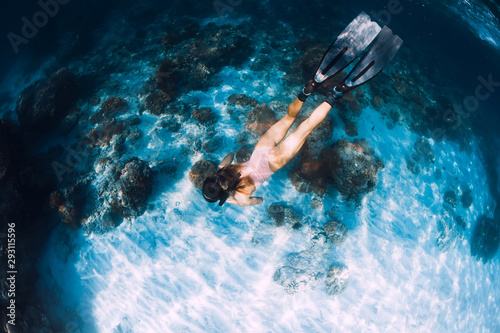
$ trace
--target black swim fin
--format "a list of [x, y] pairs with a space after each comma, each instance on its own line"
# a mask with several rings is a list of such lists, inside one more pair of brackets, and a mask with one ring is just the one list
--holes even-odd
[[332, 44], [323, 57], [321, 62], [318, 67], [315, 74], [314, 79], [317, 83], [321, 83], [337, 74], [354, 61], [357, 57], [375, 38], [382, 28], [376, 23], [371, 21], [370, 16], [363, 12], [361, 12], [342, 32]]
[[386, 26], [384, 26], [367, 53], [362, 58], [348, 75], [344, 81], [344, 86], [349, 90], [359, 86], [367, 82], [372, 79], [383, 70], [383, 68], [392, 60], [404, 41], [398, 36], [393, 34], [391, 29]]
[[384, 26], [371, 46], [369, 50], [354, 67], [341, 84], [333, 88], [333, 96], [327, 99], [326, 102], [333, 106], [338, 99], [345, 93], [367, 82], [372, 79], [383, 70], [383, 68], [392, 60], [404, 41], [399, 36], [393, 35], [392, 30], [385, 26]]

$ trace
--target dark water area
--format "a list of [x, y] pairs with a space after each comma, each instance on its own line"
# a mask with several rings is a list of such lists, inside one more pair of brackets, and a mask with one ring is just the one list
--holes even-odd
[[[500, 66], [497, 60], [499, 50], [478, 38], [476, 33], [470, 30], [459, 17], [449, 12], [443, 4], [433, 5], [420, 1], [401, 1], [394, 6], [396, 14], [389, 14], [386, 0], [352, 2], [346, 1], [316, 1], [306, 4], [300, 1], [253, 3], [240, 0], [230, 13], [236, 17], [249, 17], [256, 29], [265, 30], [280, 22], [288, 23], [297, 35], [330, 42], [334, 31], [344, 25], [362, 9], [378, 18], [381, 24], [386, 23], [402, 37], [408, 57], [413, 66], [420, 69], [430, 81], [459, 87], [465, 94], [473, 92], [478, 83], [477, 76], [493, 74], [494, 80], [500, 81]], [[133, 1], [88, 1], [84, 3], [73, 1], [57, 5], [56, 14], [29, 39], [18, 46], [19, 52], [15, 52], [7, 36], [10, 31], [22, 37], [23, 17], [33, 20], [33, 16], [42, 9], [39, 3], [32, 1], [2, 2], [0, 26], [2, 33], [0, 57], [1, 61], [0, 76], [4, 77], [15, 64], [22, 62], [22, 69], [28, 73], [35, 70], [49, 57], [57, 55], [60, 66], [91, 51], [105, 26], [122, 17], [126, 18], [117, 24], [128, 25], [136, 34], [130, 38], [139, 39], [146, 37], [152, 23], [166, 16], [172, 17], [172, 23], [183, 17], [201, 19], [217, 15], [217, 10], [228, 12], [226, 7], [217, 8], [210, 2], [197, 2], [191, 1], [173, 2], [151, 1], [138, 3]], [[498, 105], [500, 94], [496, 93], [491, 98], [481, 105], [481, 109], [491, 110], [490, 105]], [[52, 1], [47, 1], [50, 9]]]

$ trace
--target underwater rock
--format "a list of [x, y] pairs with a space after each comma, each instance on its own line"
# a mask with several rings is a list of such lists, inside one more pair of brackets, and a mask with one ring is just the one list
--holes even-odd
[[59, 216], [62, 221], [72, 229], [78, 229], [80, 225], [80, 211], [79, 207], [75, 205], [73, 194], [74, 189], [63, 189], [51, 193], [50, 198], [50, 206], [58, 211]]
[[141, 216], [146, 210], [149, 197], [152, 192], [153, 177], [151, 169], [147, 163], [135, 157], [130, 159], [126, 162], [114, 160], [108, 157], [98, 159], [94, 165], [96, 177], [92, 178], [85, 178], [83, 182], [79, 181], [83, 186], [74, 191], [76, 197], [71, 201], [80, 206], [76, 211], [81, 212], [80, 224], [87, 233], [103, 233], [116, 227], [126, 218]]
[[319, 208], [323, 207], [323, 203], [320, 199], [316, 198], [314, 198], [311, 200], [310, 207], [313, 209], [321, 209]]
[[311, 181], [304, 178], [300, 176], [300, 174], [296, 172], [292, 172], [289, 176], [293, 186], [295, 187], [298, 192], [307, 193], [313, 192], [321, 196], [325, 194], [327, 189], [326, 178], [318, 178]]
[[218, 117], [212, 110], [211, 108], [206, 107], [199, 109], [195, 109], [192, 114], [192, 118], [198, 121], [202, 124], [212, 124], [216, 122]]
[[123, 122], [120, 120], [112, 119], [114, 120], [108, 120], [102, 123], [96, 128], [91, 129], [86, 135], [88, 142], [90, 142], [93, 147], [99, 146], [104, 147], [108, 145], [115, 135], [127, 134]]
[[464, 230], [466, 229], [467, 225], [466, 221], [460, 216], [454, 216], [454, 219], [458, 226], [459, 226]]
[[485, 216], [481, 216], [476, 223], [471, 239], [471, 254], [477, 258], [477, 260], [483, 259], [483, 262], [488, 262], [492, 258], [493, 258], [498, 250], [500, 243], [500, 225], [498, 219], [492, 219]]
[[63, 68], [54, 73], [47, 79], [39, 80], [23, 90], [17, 101], [16, 110], [21, 127], [26, 131], [34, 131], [38, 133], [46, 132], [57, 127], [62, 119], [67, 115], [72, 106], [78, 98], [79, 94], [79, 88], [74, 74], [66, 68]]
[[374, 151], [370, 149], [367, 141], [363, 139], [359, 140], [355, 139], [353, 143], [346, 139], [338, 140], [331, 148], [325, 148], [321, 154], [323, 159], [327, 162], [328, 170], [328, 174], [333, 180], [334, 184], [341, 194], [351, 196], [363, 194], [372, 191], [378, 183], [378, 172], [384, 167], [383, 161], [374, 155]]
[[[409, 170], [414, 174], [417, 175], [420, 173], [421, 169], [421, 168], [417, 161], [415, 161], [419, 159], [418, 158], [419, 157], [413, 154], [411, 155], [406, 160], [406, 165]], [[414, 157], [418, 157], [416, 158]]]
[[214, 175], [217, 171], [217, 165], [210, 161], [203, 159], [198, 161], [192, 166], [189, 174], [189, 178], [191, 182], [197, 189], [201, 189], [204, 181], [208, 177]]
[[214, 136], [209, 136], [211, 137], [207, 140], [205, 142], [202, 146], [203, 151], [207, 152], [208, 153], [212, 153], [214, 152], [223, 146], [224, 142], [224, 138], [220, 135], [216, 135]]
[[125, 217], [136, 216], [142, 215], [146, 209], [148, 199], [152, 192], [152, 180], [151, 169], [147, 163], [137, 158], [132, 158], [125, 166], [122, 170], [119, 180], [122, 198], [121, 203], [122, 207], [121, 211], [121, 215]]
[[457, 193], [453, 190], [449, 190], [444, 193], [444, 197], [443, 197], [445, 205], [447, 204], [453, 208], [456, 208], [457, 202], [458, 201], [457, 197]]
[[308, 249], [298, 252], [293, 252], [285, 255], [280, 265], [282, 267], [276, 271], [273, 278], [277, 282], [283, 286], [287, 294], [292, 294], [310, 288], [314, 288], [322, 277], [324, 277], [324, 257], [331, 249], [331, 244], [327, 239], [325, 232], [320, 232], [311, 239], [311, 245]]
[[146, 98], [146, 102], [145, 107], [148, 110], [153, 114], [158, 116], [168, 112], [166, 105], [171, 101], [172, 97], [168, 94], [160, 90], [156, 89], [149, 94]]
[[429, 140], [425, 139], [419, 139], [415, 142], [414, 147], [414, 149], [416, 153], [423, 158], [425, 162], [429, 164], [433, 164], [435, 160], [435, 155], [433, 150], [429, 142]]
[[244, 94], [233, 94], [229, 96], [228, 101], [230, 104], [237, 105], [245, 106], [256, 107], [258, 104], [257, 100]]
[[358, 102], [353, 92], [352, 91], [343, 95], [339, 102], [339, 106], [340, 110], [339, 115], [342, 120], [347, 124], [352, 123], [356, 124], [361, 116], [362, 110], [361, 106]]
[[173, 30], [165, 32], [162, 36], [161, 41], [166, 51], [167, 50], [168, 50], [173, 46], [183, 41], [184, 39], [178, 31]]
[[191, 43], [187, 44], [185, 49], [191, 55], [193, 59], [196, 58], [201, 62], [216, 71], [220, 70], [224, 66], [230, 65], [234, 66], [242, 63], [248, 59], [251, 49], [251, 44], [248, 37], [244, 32], [244, 26], [240, 25], [236, 27], [229, 25], [218, 26], [213, 23], [209, 23], [204, 29], [200, 37], [196, 39]]
[[260, 137], [275, 123], [278, 121], [275, 116], [274, 111], [270, 107], [263, 103], [253, 108], [253, 110], [249, 111], [246, 116], [248, 120], [245, 125], [245, 129], [255, 134]]
[[347, 123], [346, 123], [344, 128], [345, 132], [348, 136], [353, 137], [358, 135], [357, 127], [355, 123], [349, 122]]
[[293, 171], [289, 174], [292, 184], [298, 192], [309, 193], [313, 191], [318, 195], [324, 195], [326, 192], [326, 186], [327, 166], [324, 160], [317, 159], [303, 159], [299, 164], [299, 169]]
[[431, 146], [428, 139], [418, 139], [413, 146], [413, 151], [410, 156], [406, 158], [406, 166], [410, 171], [416, 175], [420, 173], [421, 169], [430, 167], [435, 161], [434, 151]]
[[113, 119], [117, 114], [126, 110], [128, 106], [126, 101], [119, 97], [110, 97], [103, 102], [99, 111], [95, 112], [90, 118], [92, 124], [96, 124], [106, 119]]
[[165, 119], [160, 122], [159, 127], [167, 129], [170, 132], [176, 133], [177, 132], [181, 129], [181, 125], [177, 119], [175, 118], [177, 117], [170, 117]]
[[163, 35], [161, 41], [163, 45], [165, 50], [168, 51], [171, 47], [180, 43], [185, 40], [195, 37], [200, 30], [200, 25], [196, 20], [190, 19], [186, 19], [182, 22], [177, 22], [170, 27]]
[[[97, 211], [104, 209], [100, 205], [98, 200], [99, 198], [94, 186], [90, 177], [85, 177], [73, 180], [73, 183], [65, 187], [52, 192], [50, 195], [49, 201], [51, 208], [57, 210], [60, 218], [64, 224], [72, 229], [77, 229], [84, 224], [88, 217], [92, 216]], [[104, 164], [108, 162], [109, 158], [98, 159]], [[109, 186], [108, 190], [112, 193], [113, 186]], [[109, 193], [106, 193], [105, 197], [110, 197]], [[86, 230], [90, 232], [93, 230]]]
[[71, 112], [67, 116], [62, 119], [59, 126], [58, 131], [61, 135], [67, 135], [77, 126], [79, 119], [79, 112], [80, 111], [73, 107]]
[[428, 140], [426, 139], [418, 139], [415, 143], [413, 147], [413, 151], [410, 156], [406, 158], [407, 167], [411, 172], [415, 174], [419, 174], [422, 168], [428, 168], [434, 163], [435, 159], [435, 155], [433, 150]]
[[[209, 23], [199, 33], [194, 34], [195, 28], [189, 29], [194, 32], [187, 33], [184, 37], [190, 35], [194, 37], [181, 42], [178, 40], [183, 37], [181, 32], [178, 38], [175, 33], [170, 33], [165, 36], [164, 42], [170, 43], [167, 52], [167, 56], [159, 66], [153, 79], [156, 84], [155, 88], [160, 90], [167, 95], [169, 100], [174, 100], [178, 94], [192, 90], [204, 90], [210, 86], [212, 77], [225, 66], [237, 66], [247, 60], [251, 53], [252, 44], [247, 35], [243, 31], [244, 23], [237, 27], [229, 25], [218, 26], [214, 23]], [[169, 42], [179, 42], [176, 46]]]
[[9, 148], [6, 142], [1, 136], [2, 133], [0, 133], [0, 180], [4, 177], [7, 172], [10, 165], [10, 155]]
[[235, 157], [236, 163], [243, 163], [248, 161], [253, 153], [254, 147], [253, 145], [244, 145], [236, 152]]
[[301, 219], [300, 215], [290, 208], [285, 205], [277, 203], [272, 203], [268, 208], [268, 212], [271, 219], [275, 222], [276, 226], [282, 226], [286, 224], [291, 226], [293, 230], [301, 227], [301, 223], [302, 219]]
[[280, 268], [275, 272], [273, 276], [273, 280], [279, 284], [284, 288], [284, 292], [288, 295], [292, 295], [297, 293], [306, 289], [309, 284], [316, 279], [316, 275], [309, 273], [304, 270], [295, 268], [293, 267], [285, 266]]
[[114, 160], [108, 157], [104, 157], [97, 160], [94, 166], [95, 170], [95, 174], [100, 176], [88, 180], [88, 183], [80, 191], [80, 200], [75, 202], [80, 202], [86, 206], [82, 211], [81, 225], [84, 230], [89, 233], [101, 233], [106, 232], [118, 226], [125, 219], [142, 215], [146, 210], [148, 199], [152, 192], [152, 171], [147, 163], [135, 157], [126, 162]]
[[467, 188], [463, 193], [461, 197], [461, 201], [463, 208], [467, 209], [472, 205], [473, 201], [472, 191], [471, 190]]
[[324, 143], [320, 141], [315, 139], [312, 135], [312, 134], [307, 137], [305, 142], [301, 149], [300, 149], [298, 154], [304, 159], [316, 159], [320, 156], [321, 152], [325, 147]]
[[372, 100], [372, 104], [376, 109], [380, 109], [383, 104], [383, 103], [382, 99], [378, 96], [375, 96]]
[[332, 221], [327, 223], [324, 227], [324, 231], [328, 237], [334, 244], [338, 246], [342, 244], [346, 239], [348, 235], [348, 231], [346, 227], [340, 222], [336, 221]]
[[331, 266], [328, 271], [325, 281], [326, 287], [326, 291], [328, 295], [337, 295], [343, 292], [347, 286], [349, 281], [349, 269], [344, 266]]
[[327, 174], [327, 170], [325, 161], [318, 159], [305, 159], [300, 162], [300, 172], [299, 170], [300, 175], [306, 179], [312, 181], [318, 178], [324, 178]]
[[276, 120], [275, 113], [267, 104], [263, 103], [256, 106], [250, 111], [246, 115], [249, 121], [254, 122], [262, 122], [269, 121], [271, 117], [272, 119]]
[[177, 95], [178, 83], [183, 74], [180, 71], [180, 65], [174, 60], [166, 58], [162, 62], [155, 72], [154, 78], [153, 79], [156, 84], [156, 88], [165, 94], [162, 97], [163, 100], [173, 100]]

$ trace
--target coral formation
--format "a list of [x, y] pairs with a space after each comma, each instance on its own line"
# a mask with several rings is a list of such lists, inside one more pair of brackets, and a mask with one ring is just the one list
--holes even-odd
[[417, 139], [413, 147], [413, 151], [410, 156], [406, 160], [407, 166], [410, 171], [415, 174], [419, 174], [422, 168], [428, 168], [434, 163], [435, 159], [435, 155], [429, 140], [425, 139]]
[[342, 244], [346, 239], [348, 235], [348, 231], [346, 227], [340, 222], [336, 221], [332, 221], [327, 223], [324, 227], [324, 231], [327, 235], [330, 240], [337, 246]]
[[467, 209], [472, 205], [473, 201], [472, 191], [468, 188], [466, 188], [463, 192], [461, 197], [461, 201], [463, 208]]
[[197, 189], [201, 189], [204, 181], [206, 178], [215, 174], [217, 170], [217, 165], [213, 162], [203, 159], [198, 161], [192, 166], [189, 174], [189, 178], [191, 182]]
[[118, 114], [127, 110], [127, 102], [123, 99], [119, 97], [110, 97], [103, 102], [99, 111], [95, 112], [90, 118], [91, 124], [96, 124], [105, 120], [113, 120]]
[[372, 191], [378, 182], [378, 173], [384, 166], [382, 160], [375, 156], [373, 150], [369, 148], [369, 144], [364, 139], [360, 140], [356, 139], [353, 142], [343, 139], [336, 142], [332, 147], [324, 149], [321, 154], [328, 166], [328, 174], [333, 180], [335, 186], [342, 195], [354, 196], [366, 193]]
[[326, 287], [326, 292], [330, 295], [337, 295], [343, 292], [347, 286], [349, 281], [349, 277], [350, 273], [348, 268], [344, 266], [334, 266], [329, 267], [325, 281]]
[[302, 220], [299, 214], [290, 207], [284, 204], [276, 203], [272, 203], [268, 208], [268, 213], [270, 217], [274, 222], [276, 226], [288, 225], [294, 229], [300, 228]]
[[46, 133], [48, 130], [56, 128], [59, 124], [71, 111], [71, 107], [76, 101], [79, 95], [79, 87], [75, 76], [68, 68], [63, 68], [52, 74], [48, 79], [38, 80], [24, 90], [20, 95], [17, 102], [16, 111], [21, 125], [25, 131], [33, 131], [37, 133]]
[[481, 216], [478, 220], [472, 234], [470, 246], [471, 246], [471, 254], [479, 260], [482, 259], [484, 263], [488, 261], [494, 257], [500, 245], [500, 224], [498, 218], [496, 219], [489, 218], [485, 216]]
[[265, 104], [260, 104], [255, 107], [250, 111], [248, 112], [246, 116], [248, 120], [245, 125], [245, 129], [255, 134], [260, 137], [275, 123], [278, 121], [273, 110]]

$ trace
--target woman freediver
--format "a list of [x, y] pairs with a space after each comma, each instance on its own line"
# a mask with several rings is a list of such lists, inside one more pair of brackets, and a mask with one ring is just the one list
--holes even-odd
[[[307, 83], [300, 94], [289, 105], [287, 114], [272, 126], [259, 140], [249, 160], [245, 163], [231, 164], [234, 156], [231, 152], [222, 161], [216, 174], [206, 179], [203, 184], [202, 190], [204, 198], [209, 202], [218, 202], [220, 206], [225, 202], [246, 206], [259, 204], [263, 202], [263, 198], [251, 196], [256, 189], [274, 173], [283, 167], [298, 153], [308, 136], [325, 118], [337, 100], [345, 93], [367, 82], [378, 74], [394, 56], [401, 45], [403, 41], [387, 27], [381, 29], [366, 13], [361, 13], [344, 30], [337, 38], [325, 54], [313, 77]], [[328, 98], [315, 109], [308, 118], [301, 123], [289, 136], [285, 138], [307, 98], [322, 83], [340, 72], [355, 60], [358, 55], [375, 39], [369, 50], [356, 65], [340, 85], [334, 87], [333, 96]]]

